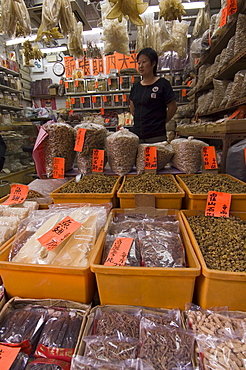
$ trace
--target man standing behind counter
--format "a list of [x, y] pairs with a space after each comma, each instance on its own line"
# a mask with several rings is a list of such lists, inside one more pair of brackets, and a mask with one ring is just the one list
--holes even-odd
[[166, 140], [166, 123], [171, 120], [177, 110], [177, 106], [174, 93], [170, 83], [165, 78], [161, 78], [156, 75], [158, 60], [158, 54], [151, 48], [144, 48], [137, 55], [138, 68], [139, 72], [142, 77], [142, 80], [133, 86], [130, 93], [130, 111], [134, 118], [134, 125], [131, 131], [135, 133], [139, 138], [141, 143], [152, 143], [164, 141]]

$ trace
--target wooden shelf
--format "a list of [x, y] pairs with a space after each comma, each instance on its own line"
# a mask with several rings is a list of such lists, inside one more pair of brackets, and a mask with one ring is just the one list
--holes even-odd
[[224, 114], [230, 111], [234, 110], [238, 107], [246, 104], [246, 97], [245, 97], [243, 98], [242, 98], [233, 103], [231, 106], [222, 108], [220, 110], [219, 108], [212, 111], [208, 112], [205, 114], [199, 114], [199, 117], [207, 116], [211, 116], [213, 115], [218, 116], [218, 114]]
[[115, 94], [115, 95], [123, 93], [129, 93], [131, 89], [123, 89], [119, 90], [103, 91], [87, 92], [69, 93], [65, 93], [65, 96], [83, 96], [90, 95], [88, 96], [95, 95], [106, 95]]
[[13, 70], [6, 68], [2, 66], [0, 66], [0, 71], [2, 71], [13, 75], [14, 76], [19, 76], [19, 72], [17, 72]]
[[123, 107], [125, 106], [120, 106], [116, 107], [108, 107], [92, 108], [77, 108], [71, 109], [75, 112], [90, 110], [93, 111], [98, 111], [103, 108], [105, 110], [123, 109], [129, 109], [129, 106]]
[[11, 92], [18, 93], [22, 93], [22, 91], [20, 90], [14, 89], [7, 86], [1, 85], [0, 86], [0, 90], [5, 90]]
[[23, 107], [19, 107], [6, 105], [0, 104], [0, 108], [4, 108], [8, 110], [23, 110], [24, 108]]

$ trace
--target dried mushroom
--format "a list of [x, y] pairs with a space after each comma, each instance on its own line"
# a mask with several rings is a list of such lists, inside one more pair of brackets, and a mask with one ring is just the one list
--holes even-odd
[[79, 182], [77, 182], [74, 180], [66, 184], [61, 188], [59, 192], [62, 193], [111, 193], [115, 184], [117, 180], [118, 179], [112, 176], [107, 176], [99, 174], [93, 175], [94, 174], [90, 175], [83, 176]]
[[171, 177], [163, 175], [158, 175], [150, 173], [146, 173], [144, 174], [126, 178], [126, 180], [123, 188], [121, 193], [178, 193], [179, 190], [174, 181]]

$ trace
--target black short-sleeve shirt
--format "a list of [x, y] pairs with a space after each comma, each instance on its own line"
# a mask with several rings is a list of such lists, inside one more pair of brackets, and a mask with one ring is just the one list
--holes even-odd
[[165, 135], [166, 131], [165, 127], [167, 111], [167, 106], [171, 101], [175, 100], [175, 96], [172, 88], [170, 83], [164, 78], [159, 78], [156, 82], [150, 85], [143, 85], [139, 82], [134, 85], [131, 90], [130, 95], [130, 99], [134, 105], [134, 126], [132, 131], [139, 136], [140, 139], [145, 139]]

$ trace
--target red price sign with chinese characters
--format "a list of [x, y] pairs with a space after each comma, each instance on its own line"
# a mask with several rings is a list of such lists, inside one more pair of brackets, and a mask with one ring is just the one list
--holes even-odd
[[133, 238], [123, 238], [117, 237], [119, 238], [116, 238], [109, 252], [106, 260], [104, 264], [104, 265], [109, 266], [124, 266], [130, 249], [132, 244], [134, 240]]
[[157, 169], [157, 150], [155, 146], [150, 146], [145, 148], [145, 170], [148, 171], [156, 171]]
[[73, 57], [69, 56], [65, 57], [64, 56], [64, 60], [65, 72], [66, 78], [72, 78], [73, 76], [73, 71], [74, 71], [76, 67], [76, 63]]
[[231, 202], [231, 194], [229, 193], [211, 191], [209, 192], [208, 193], [207, 202], [205, 212], [205, 216], [224, 217], [229, 217], [230, 208]]
[[11, 190], [9, 198], [2, 204], [7, 205], [20, 204], [24, 202], [27, 196], [29, 189], [30, 188], [26, 185], [20, 184], [12, 184], [11, 186]]
[[92, 164], [92, 172], [103, 172], [104, 168], [104, 150], [93, 149]]
[[231, 15], [237, 12], [238, 8], [237, 4], [237, 0], [227, 0], [227, 14], [230, 15]]
[[226, 12], [228, 12], [227, 7], [224, 7], [221, 12], [220, 27], [223, 27], [227, 22], [227, 17], [228, 13]]
[[51, 229], [39, 238], [38, 239], [39, 242], [47, 249], [51, 251], [55, 249], [57, 247], [66, 239], [70, 236], [77, 230], [81, 227], [82, 224], [72, 219], [71, 217], [67, 216], [62, 220], [58, 223]]
[[21, 348], [19, 347], [13, 347], [2, 345], [0, 345], [0, 369], [3, 370], [8, 370], [10, 369], [18, 354]]
[[208, 170], [211, 169], [218, 169], [218, 165], [216, 155], [215, 147], [213, 146], [206, 146], [202, 148], [203, 159], [204, 167], [204, 168]]
[[58, 157], [54, 157], [53, 160], [53, 178], [61, 179], [64, 178], [65, 168], [65, 158]]
[[82, 152], [84, 144], [86, 129], [80, 128], [79, 128], [77, 132], [75, 145], [74, 147], [74, 151], [81, 152]]

